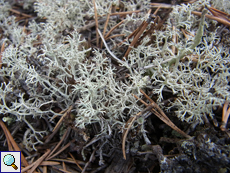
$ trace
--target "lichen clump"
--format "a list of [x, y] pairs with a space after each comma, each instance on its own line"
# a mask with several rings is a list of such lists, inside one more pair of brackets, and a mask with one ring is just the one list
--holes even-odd
[[[40, 137], [47, 132], [40, 132], [33, 128], [27, 120], [28, 116], [46, 118], [52, 122], [52, 118], [56, 115], [62, 116], [59, 110], [66, 110], [73, 105], [71, 112], [75, 117], [74, 123], [78, 128], [83, 128], [92, 123], [100, 123], [102, 133], [110, 133], [110, 128], [119, 128], [125, 125], [127, 118], [139, 112], [142, 108], [132, 94], [140, 95], [139, 89], [147, 87], [157, 95], [159, 106], [164, 98], [163, 94], [165, 90], [169, 90], [176, 98], [165, 110], [175, 110], [176, 117], [191, 123], [195, 121], [203, 122], [203, 116], [213, 117], [213, 109], [223, 104], [230, 97], [229, 86], [229, 48], [222, 44], [216, 30], [211, 31], [210, 27], [215, 23], [205, 18], [204, 33], [200, 44], [194, 49], [176, 65], [167, 66], [161, 63], [177, 56], [182, 51], [189, 48], [193, 41], [194, 37], [189, 35], [187, 40], [180, 29], [182, 28], [195, 35], [199, 25], [200, 18], [191, 14], [191, 11], [196, 10], [201, 4], [211, 6], [211, 0], [200, 0], [192, 4], [175, 6], [164, 26], [164, 30], [157, 30], [150, 37], [146, 37], [139, 46], [133, 48], [125, 60], [128, 66], [115, 65], [106, 51], [98, 48], [92, 48], [88, 45], [84, 34], [79, 33], [87, 23], [87, 19], [94, 18], [94, 10], [92, 1], [80, 0], [76, 1], [66, 0], [56, 1], [48, 0], [30, 1], [28, 6], [32, 5], [38, 17], [29, 21], [28, 27], [24, 28], [19, 22], [15, 22], [15, 18], [9, 15], [10, 4], [0, 0], [0, 27], [2, 31], [0, 44], [5, 44], [5, 49], [2, 55], [2, 67], [0, 71], [0, 80], [1, 84], [0, 91], [0, 113], [5, 116], [15, 116], [17, 120], [26, 122], [31, 130], [27, 132], [37, 137], [38, 142]], [[126, 17], [120, 27], [120, 32], [128, 36], [146, 17], [145, 9], [149, 8], [149, 1], [142, 0], [136, 3], [132, 1], [122, 2], [123, 7], [128, 11], [140, 9], [140, 13], [134, 13]], [[119, 1], [101, 0], [96, 2], [98, 15], [102, 18], [108, 14], [111, 6], [119, 6]], [[108, 29], [117, 24], [117, 20], [109, 20]], [[111, 51], [117, 42], [112, 39], [109, 44]], [[116, 48], [113, 53], [118, 57], [122, 54]], [[119, 76], [119, 70], [125, 70], [124, 76]], [[172, 39], [173, 35], [177, 36], [177, 44]], [[99, 26], [100, 31], [104, 26], [103, 21]], [[172, 47], [176, 47], [177, 53], [172, 51]], [[120, 46], [130, 45], [127, 41]], [[36, 144], [30, 141], [31, 147]], [[171, 30], [174, 25], [176, 30]], [[149, 45], [150, 39], [154, 40]], [[144, 68], [150, 66], [152, 68]]]

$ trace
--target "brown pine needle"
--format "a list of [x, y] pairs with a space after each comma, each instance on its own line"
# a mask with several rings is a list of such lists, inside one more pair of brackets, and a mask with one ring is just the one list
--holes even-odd
[[120, 37], [126, 35], [124, 34], [116, 34], [118, 35], [114, 35], [106, 38], [105, 40], [108, 40], [116, 37]]
[[[228, 26], [230, 26], [230, 22], [226, 21], [228, 20], [221, 19], [221, 18], [206, 14], [205, 17], [210, 18], [208, 19], [216, 20], [216, 21]], [[203, 14], [200, 12], [194, 11], [190, 12], [195, 15], [201, 16]]]
[[61, 126], [61, 123], [65, 117], [69, 114], [73, 107], [73, 105], [71, 105], [65, 113], [60, 119], [56, 125], [53, 130], [53, 132]]
[[47, 166], [43, 166], [43, 171], [42, 169], [43, 173], [47, 173]]
[[5, 48], [5, 43], [4, 41], [1, 48], [0, 57], [0, 70], [2, 67], [2, 54]]
[[209, 8], [207, 7], [209, 11], [213, 14], [213, 16], [221, 18], [228, 21], [229, 23], [230, 21], [228, 18], [229, 16], [230, 18], [230, 15], [226, 13], [212, 7]]
[[16, 14], [23, 16], [27, 18], [32, 18], [33, 16], [23, 13], [20, 12], [16, 10], [12, 9], [8, 10]]
[[38, 160], [34, 162], [30, 165], [27, 166], [21, 170], [22, 173], [30, 169], [31, 170], [27, 172], [29, 173], [33, 173], [35, 170], [46, 157], [50, 152], [51, 151], [49, 148], [46, 152], [46, 153], [43, 154]]
[[138, 13], [142, 11], [141, 10], [137, 10], [135, 11], [131, 11], [123, 12], [119, 12], [110, 14], [111, 16], [118, 15], [125, 15], [134, 13]]
[[99, 35], [97, 31], [99, 29], [98, 26], [98, 19], [96, 5], [95, 0], [93, 0], [94, 10], [95, 16], [96, 30], [96, 37], [97, 39], [96, 44], [98, 48], [99, 46]]
[[[155, 103], [155, 109], [160, 113], [155, 115], [159, 116], [157, 117], [160, 119], [170, 127], [174, 130], [181, 134], [182, 135], [187, 138], [191, 138], [192, 137], [188, 135], [177, 127], [164, 113], [156, 103], [150, 98], [149, 97], [145, 92], [144, 94], [144, 91], [140, 89], [140, 91], [151, 103]], [[147, 106], [148, 104], [146, 103], [145, 105]]]
[[130, 45], [129, 46], [124, 56], [125, 57], [127, 57], [132, 48], [137, 42], [139, 38], [144, 31], [147, 27], [148, 26], [148, 22], [144, 21], [143, 24], [143, 26], [134, 38]]
[[151, 3], [149, 4], [154, 7], [151, 8], [159, 8], [157, 7], [166, 8], [172, 8], [172, 5], [163, 3]]
[[58, 148], [64, 140], [69, 132], [70, 132], [71, 128], [72, 127], [68, 127], [66, 131], [62, 137], [62, 138], [56, 146], [52, 151], [53, 152], [49, 152], [51, 153], [47, 156], [46, 160], [49, 160], [49, 157], [53, 156], [52, 155]]
[[[7, 141], [9, 147], [10, 145], [9, 150], [10, 151], [21, 151], [17, 144], [14, 140], [10, 132], [7, 128], [3, 121], [1, 119], [0, 121], [0, 125], [2, 128], [5, 134]], [[22, 152], [21, 153], [21, 159], [22, 163], [24, 166], [28, 166], [29, 165]]]
[[222, 123], [220, 127], [220, 128], [222, 131], [226, 131], [226, 127], [230, 113], [230, 106], [228, 109], [229, 103], [227, 100], [224, 104], [222, 114]]
[[189, 40], [189, 38], [185, 30], [183, 29], [181, 29], [186, 39]]
[[63, 170], [67, 171], [66, 164], [65, 166], [65, 162], [62, 162]]
[[75, 139], [74, 139], [71, 141], [63, 147], [56, 153], [49, 157], [47, 160], [49, 160], [53, 158], [59, 154], [63, 151], [70, 146], [71, 143], [75, 141]]
[[[110, 16], [111, 11], [112, 9], [112, 5], [109, 10], [109, 15], [108, 13], [107, 18], [104, 26], [103, 33], [102, 34], [105, 39], [104, 35], [105, 37], [105, 34], [108, 24]], [[103, 45], [103, 41], [101, 41], [101, 49]]]
[[117, 45], [119, 46], [123, 45], [121, 44], [123, 43], [129, 39], [134, 36], [135, 38], [135, 36], [139, 31], [143, 24], [143, 23], [139, 26], [141, 27], [139, 27], [135, 30], [127, 37], [121, 42]]
[[69, 151], [69, 154], [74, 161], [81, 171], [84, 170], [82, 168], [74, 157]]
[[133, 117], [130, 118], [127, 122], [125, 126], [126, 126], [126, 128], [123, 133], [122, 136], [122, 150], [124, 159], [126, 160], [125, 146], [125, 142], [129, 131], [132, 125], [137, 118], [138, 117], [147, 111], [148, 111], [154, 107], [154, 104], [150, 103], [152, 104], [150, 104], [142, 111], [137, 114]]
[[112, 28], [110, 30], [105, 36], [104, 39], [106, 39], [111, 33], [113, 31], [125, 21], [123, 20], [120, 22]]

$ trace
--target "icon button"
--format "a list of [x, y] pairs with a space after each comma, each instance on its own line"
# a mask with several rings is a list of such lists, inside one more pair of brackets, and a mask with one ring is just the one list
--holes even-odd
[[4, 156], [3, 160], [4, 164], [8, 166], [12, 166], [16, 171], [18, 168], [15, 164], [15, 159], [13, 155], [12, 154], [8, 154]]

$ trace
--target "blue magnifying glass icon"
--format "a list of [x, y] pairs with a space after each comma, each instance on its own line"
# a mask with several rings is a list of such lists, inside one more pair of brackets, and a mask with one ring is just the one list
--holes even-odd
[[4, 156], [3, 160], [4, 164], [8, 166], [12, 166], [16, 171], [18, 168], [15, 164], [15, 159], [13, 155], [9, 154], [8, 154]]

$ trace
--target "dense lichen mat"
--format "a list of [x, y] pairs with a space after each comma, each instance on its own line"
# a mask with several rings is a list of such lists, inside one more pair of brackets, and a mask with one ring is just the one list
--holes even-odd
[[[90, 1], [80, 0], [42, 0], [6, 1], [0, 0], [0, 43], [1, 47], [0, 66], [0, 117], [7, 125], [15, 139], [16, 143], [20, 144], [27, 156], [37, 153], [44, 153], [44, 149], [53, 149], [52, 143], [62, 141], [62, 147], [71, 146], [67, 150], [55, 158], [67, 158], [68, 152], [74, 153], [78, 160], [82, 160], [80, 166], [76, 166], [75, 171], [80, 171], [81, 168], [90, 172], [94, 169], [121, 172], [144, 172], [148, 171], [177, 172], [204, 172], [211, 169], [216, 172], [225, 170], [229, 172], [229, 137], [227, 117], [221, 118], [222, 107], [230, 98], [230, 62], [229, 25], [230, 3], [226, 0], [205, 0], [174, 2], [175, 4], [152, 3], [146, 0], [95, 0]], [[155, 117], [154, 112], [147, 111], [130, 124], [128, 120], [144, 110], [145, 106], [137, 98], [144, 98], [141, 89], [159, 106], [178, 128], [192, 138], [186, 139]], [[124, 151], [127, 155], [126, 161], [122, 163], [116, 162], [122, 168], [117, 170], [114, 165], [116, 158], [122, 159], [122, 143], [127, 142]], [[5, 137], [3, 134], [0, 139], [1, 145], [6, 151]], [[223, 119], [225, 123], [224, 130], [219, 128]], [[129, 132], [124, 139], [124, 133], [128, 127]], [[90, 167], [86, 162], [95, 163]], [[146, 143], [153, 147], [145, 147]], [[52, 154], [46, 158], [51, 159]], [[193, 165], [190, 169], [187, 165]]]

